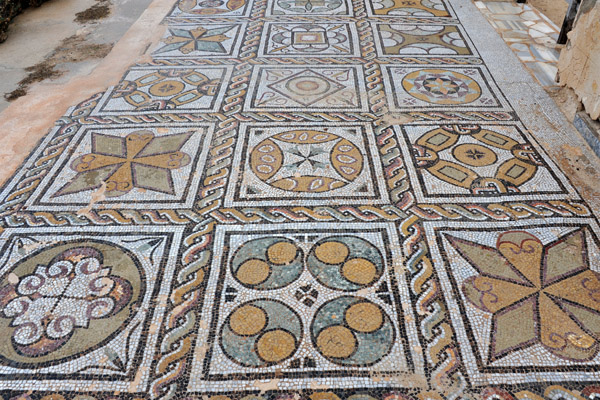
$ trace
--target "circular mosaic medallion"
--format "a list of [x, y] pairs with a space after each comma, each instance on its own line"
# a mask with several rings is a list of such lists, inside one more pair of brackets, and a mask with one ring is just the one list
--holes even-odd
[[251, 367], [263, 367], [279, 363], [289, 358], [296, 352], [302, 336], [302, 324], [298, 315], [288, 306], [278, 301], [263, 299], [259, 299], [242, 304], [232, 311], [222, 326], [220, 340], [223, 351], [229, 358], [241, 365]]
[[0, 355], [14, 364], [40, 367], [76, 357], [100, 347], [111, 339], [126, 326], [133, 314], [134, 305], [139, 303], [143, 297], [144, 279], [132, 253], [115, 245], [97, 241], [84, 241], [47, 247], [23, 259], [3, 277], [0, 289], [0, 329], [10, 340], [0, 347]]
[[314, 346], [327, 359], [337, 364], [351, 366], [364, 366], [371, 365], [379, 361], [388, 354], [394, 344], [395, 334], [391, 320], [382, 308], [374, 303], [363, 298], [351, 296], [344, 296], [325, 303], [316, 312], [311, 327], [311, 333]]
[[456, 160], [465, 164], [472, 166], [485, 166], [493, 164], [497, 161], [497, 156], [494, 151], [485, 146], [469, 143], [459, 145], [452, 149], [452, 154]]
[[185, 87], [185, 86], [182, 82], [173, 80], [166, 80], [157, 83], [153, 85], [149, 88], [149, 92], [153, 95], [159, 97], [170, 97], [175, 95], [181, 92]]
[[346, 139], [328, 132], [309, 130], [296, 130], [280, 133], [264, 140], [255, 146], [250, 155], [250, 168], [260, 180], [273, 187], [292, 192], [305, 192], [320, 193], [343, 187], [356, 180], [363, 170], [363, 157], [358, 147]]
[[316, 76], [299, 76], [301, 77], [293, 78], [286, 82], [285, 87], [292, 93], [300, 95], [309, 95], [313, 96], [317, 95], [321, 95], [328, 92], [331, 87], [331, 83], [327, 80], [323, 78]]
[[247, 287], [257, 290], [267, 290], [280, 288], [288, 285], [297, 279], [303, 271], [303, 251], [292, 241], [283, 237], [268, 237], [248, 241], [237, 250], [232, 260], [231, 267], [231, 273], [238, 282]]
[[316, 279], [323, 285], [336, 290], [353, 291], [372, 285], [379, 280], [384, 270], [383, 257], [376, 247], [364, 239], [352, 236], [334, 236], [322, 240], [316, 243], [309, 253], [307, 260], [307, 267]]
[[434, 69], [425, 69], [412, 72], [406, 75], [402, 80], [402, 85], [408, 94], [415, 98], [429, 103], [442, 105], [465, 104], [471, 103], [481, 96], [481, 88], [477, 82], [468, 76], [453, 71]]

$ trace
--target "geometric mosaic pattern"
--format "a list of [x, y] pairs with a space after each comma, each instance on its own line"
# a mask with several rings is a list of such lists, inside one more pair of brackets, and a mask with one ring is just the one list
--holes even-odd
[[469, 2], [441, 0], [180, 0], [165, 18], [165, 34], [151, 50], [152, 60], [131, 66], [118, 84], [73, 107], [42, 140], [0, 192], [0, 329], [6, 339], [0, 347], [0, 396], [12, 399], [406, 400], [411, 399], [596, 399], [600, 394], [600, 226], [563, 171], [544, 150], [554, 127], [536, 128], [519, 119], [526, 113], [483, 60], [472, 39], [491, 32], [473, 30], [472, 20], [456, 17], [475, 8]]

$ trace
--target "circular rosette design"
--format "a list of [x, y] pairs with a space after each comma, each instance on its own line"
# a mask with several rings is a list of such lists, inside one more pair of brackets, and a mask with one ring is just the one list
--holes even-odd
[[406, 75], [402, 80], [402, 85], [409, 95], [420, 100], [434, 104], [445, 105], [468, 104], [478, 99], [481, 95], [481, 88], [475, 80], [466, 75], [452, 71], [433, 69], [426, 69], [412, 72]]
[[346, 139], [328, 132], [309, 130], [296, 130], [280, 133], [262, 141], [252, 151], [250, 157], [250, 168], [260, 180], [273, 187], [287, 191], [320, 193], [343, 187], [354, 181], [359, 176], [363, 169], [363, 157], [358, 147]]
[[231, 270], [233, 277], [244, 286], [257, 290], [268, 290], [281, 288], [287, 286], [299, 277], [303, 269], [303, 251], [292, 241], [283, 237], [267, 237], [248, 241], [239, 248], [232, 259]]
[[310, 329], [314, 346], [328, 360], [337, 364], [348, 366], [368, 366], [376, 363], [389, 353], [395, 341], [395, 332], [391, 320], [382, 308], [374, 303], [363, 298], [351, 296], [344, 296], [328, 302], [321, 306], [316, 313]]
[[366, 240], [352, 236], [333, 236], [317, 242], [310, 252], [307, 261], [308, 269], [319, 282], [325, 286], [336, 290], [353, 291], [372, 285], [380, 279], [384, 269], [383, 258], [378, 249]]
[[236, 363], [249, 367], [263, 367], [279, 363], [289, 358], [296, 352], [302, 336], [302, 324], [298, 315], [288, 306], [278, 301], [263, 299], [246, 302], [236, 308], [227, 318], [221, 329], [220, 343], [225, 354]]
[[2, 280], [0, 291], [0, 329], [9, 340], [0, 349], [0, 356], [14, 365], [41, 367], [74, 358], [104, 345], [126, 326], [133, 315], [134, 306], [143, 298], [143, 277], [132, 255], [126, 250], [105, 242], [87, 241], [47, 247], [21, 260]]
[[496, 163], [497, 159], [496, 153], [488, 147], [477, 144], [470, 143], [466, 143], [457, 146], [452, 149], [452, 156], [458, 161], [470, 166], [476, 167], [487, 166]]

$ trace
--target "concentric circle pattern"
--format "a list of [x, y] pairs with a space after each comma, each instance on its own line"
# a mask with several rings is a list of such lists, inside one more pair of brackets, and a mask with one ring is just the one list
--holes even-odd
[[263, 367], [282, 362], [290, 357], [295, 353], [302, 338], [302, 324], [299, 316], [289, 306], [274, 300], [261, 299], [248, 302], [239, 306], [231, 312], [223, 324], [220, 337], [221, 347], [225, 354], [236, 363], [249, 367]]

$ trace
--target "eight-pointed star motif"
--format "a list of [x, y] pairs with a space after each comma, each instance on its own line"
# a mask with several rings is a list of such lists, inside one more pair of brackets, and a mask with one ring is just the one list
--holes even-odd
[[171, 174], [171, 170], [183, 167], [190, 163], [191, 157], [180, 150], [191, 136], [191, 132], [156, 137], [151, 131], [137, 131], [129, 134], [125, 138], [92, 132], [92, 152], [76, 158], [71, 164], [71, 168], [78, 173], [75, 177], [57, 192], [54, 197], [95, 189], [101, 186], [102, 182], [106, 182], [105, 197], [115, 197], [123, 195], [135, 188], [141, 188], [174, 195], [175, 191]]
[[471, 304], [483, 311], [492, 313], [491, 344], [488, 358], [491, 362], [511, 352], [529, 347], [539, 343], [548, 351], [561, 358], [576, 361], [592, 360], [598, 353], [600, 337], [600, 274], [590, 269], [584, 229], [579, 229], [545, 245], [535, 236], [527, 232], [519, 231], [506, 232], [500, 235], [495, 248], [447, 235], [446, 237], [454, 247], [479, 273], [466, 280], [462, 286], [462, 292]]

